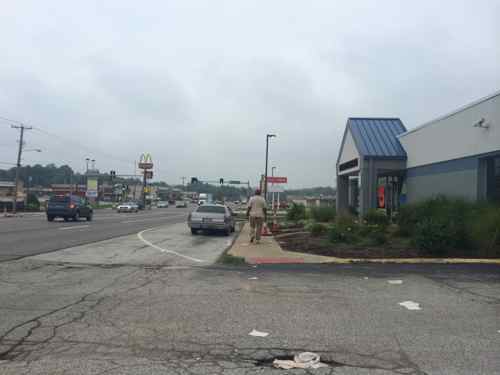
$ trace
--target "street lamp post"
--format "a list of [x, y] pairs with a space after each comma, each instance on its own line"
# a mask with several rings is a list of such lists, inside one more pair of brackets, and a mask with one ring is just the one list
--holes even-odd
[[[273, 188], [272, 195], [272, 206], [271, 206], [274, 213], [275, 203], [275, 198], [274, 200], [275, 196], [274, 190]], [[276, 168], [276, 166], [273, 166], [271, 169], [271, 176], [274, 177], [274, 171]], [[274, 186], [274, 182], [273, 181], [272, 186]]]
[[266, 137], [266, 153], [265, 170], [265, 174], [264, 179], [265, 177], [264, 184], [264, 197], [267, 202], [267, 188], [268, 182], [267, 184], [268, 170], [268, 159], [269, 139], [275, 137], [277, 136], [274, 134], [267, 134]]

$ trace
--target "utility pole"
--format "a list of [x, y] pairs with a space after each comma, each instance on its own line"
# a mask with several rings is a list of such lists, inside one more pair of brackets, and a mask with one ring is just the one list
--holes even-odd
[[30, 130], [33, 128], [22, 125], [11, 125], [12, 128], [16, 129], [20, 129], [20, 136], [19, 141], [18, 154], [16, 166], [15, 179], [15, 187], [13, 205], [12, 213], [16, 215], [17, 207], [17, 200], [19, 181], [19, 175], [21, 164], [21, 159], [24, 142], [24, 130]]
[[187, 177], [181, 177], [182, 180], [183, 190], [186, 191], [185, 185], [185, 181]]
[[268, 157], [269, 143], [269, 139], [277, 136], [274, 134], [267, 134], [266, 137], [266, 155], [265, 168], [264, 185], [264, 189], [263, 196], [266, 201], [268, 200], [267, 197], [267, 191], [268, 167]]

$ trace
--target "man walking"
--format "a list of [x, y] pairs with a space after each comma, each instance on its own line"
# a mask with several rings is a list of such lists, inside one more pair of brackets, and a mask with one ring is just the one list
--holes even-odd
[[250, 232], [250, 242], [256, 241], [258, 244], [260, 241], [262, 226], [267, 213], [267, 205], [265, 199], [261, 195], [260, 189], [257, 189], [254, 196], [250, 198], [247, 208], [247, 217], [249, 217], [251, 231]]

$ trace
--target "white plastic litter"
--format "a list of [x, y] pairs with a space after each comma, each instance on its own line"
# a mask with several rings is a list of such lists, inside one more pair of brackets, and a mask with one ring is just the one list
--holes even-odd
[[280, 360], [276, 359], [273, 361], [273, 365], [275, 368], [288, 369], [298, 368], [303, 369], [316, 369], [324, 367], [328, 367], [328, 365], [324, 363], [320, 362], [320, 357], [318, 354], [310, 352], [304, 352], [294, 356], [294, 360]]
[[408, 309], [409, 310], [421, 310], [420, 304], [412, 301], [405, 301], [398, 304]]
[[257, 337], [266, 337], [270, 334], [267, 332], [258, 331], [254, 329], [249, 333], [249, 335]]
[[367, 278], [369, 277], [364, 277], [365, 280], [369, 279]]
[[258, 280], [258, 277], [251, 277], [249, 278], [247, 279], [249, 280]]
[[398, 285], [403, 284], [403, 281], [401, 280], [388, 280], [388, 283], [394, 285]]

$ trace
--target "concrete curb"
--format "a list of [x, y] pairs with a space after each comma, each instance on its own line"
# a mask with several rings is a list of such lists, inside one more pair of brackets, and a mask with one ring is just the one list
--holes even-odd
[[239, 230], [236, 231], [234, 236], [233, 237], [231, 242], [224, 250], [219, 256], [213, 264], [223, 265], [224, 263], [221, 262], [225, 255], [227, 255], [241, 234], [242, 225], [240, 224]]
[[[500, 265], [500, 259], [463, 258], [346, 258], [330, 257], [329, 259], [317, 264], [347, 264], [360, 263], [401, 264], [493, 264]], [[305, 254], [301, 253], [297, 252], [297, 254]]]

